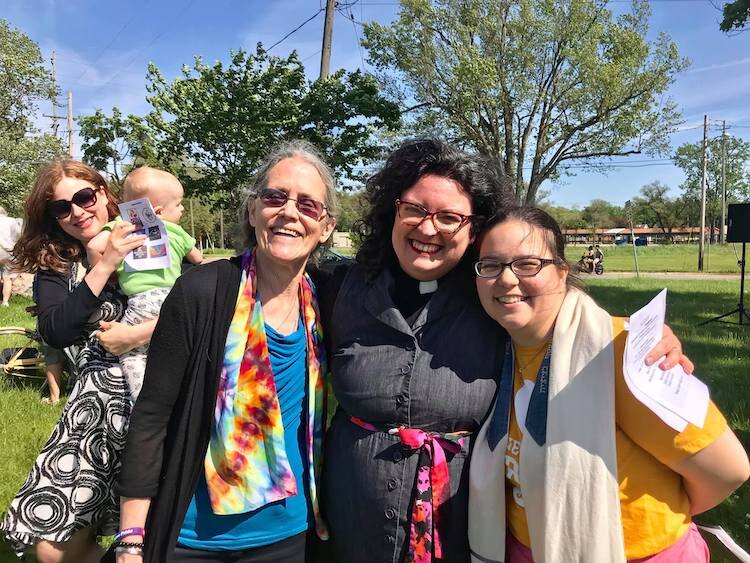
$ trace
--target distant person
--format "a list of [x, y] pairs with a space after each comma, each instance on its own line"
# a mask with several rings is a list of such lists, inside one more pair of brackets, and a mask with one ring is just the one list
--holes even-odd
[[43, 343], [42, 349], [45, 362], [45, 371], [47, 384], [49, 393], [49, 397], [42, 398], [42, 403], [52, 405], [57, 405], [60, 400], [64, 368], [64, 351], [52, 347], [45, 343]]
[[0, 206], [0, 268], [2, 283], [2, 301], [0, 304], [4, 307], [8, 307], [10, 298], [12, 293], [12, 283], [16, 275], [9, 266], [13, 257], [12, 250], [21, 233], [21, 220], [15, 218], [9, 217], [5, 209]]
[[596, 244], [594, 250], [593, 258], [593, 262], [594, 266], [599, 263], [603, 261], [604, 255], [602, 250], [601, 249], [599, 244]]
[[[170, 173], [149, 167], [139, 167], [128, 174], [123, 185], [123, 195], [126, 202], [144, 197], [149, 200], [156, 214], [163, 222], [167, 231], [169, 245], [170, 267], [143, 271], [129, 271], [122, 262], [116, 271], [120, 288], [128, 297], [128, 305], [122, 320], [126, 324], [134, 326], [158, 317], [161, 305], [181, 273], [181, 264], [184, 257], [192, 264], [200, 264], [203, 260], [202, 253], [195, 246], [196, 240], [178, 225], [184, 209], [183, 204], [184, 190], [179, 180]], [[144, 344], [120, 355], [120, 363], [134, 403], [142, 386], [148, 345]], [[88, 243], [89, 261], [95, 265], [106, 248], [116, 220], [107, 224], [102, 231]], [[138, 223], [140, 218], [133, 216], [131, 222]], [[106, 325], [101, 329], [107, 331]]]
[[586, 271], [590, 273], [594, 271], [594, 249], [593, 245], [590, 245], [587, 250], [582, 256], [582, 261], [584, 265]]

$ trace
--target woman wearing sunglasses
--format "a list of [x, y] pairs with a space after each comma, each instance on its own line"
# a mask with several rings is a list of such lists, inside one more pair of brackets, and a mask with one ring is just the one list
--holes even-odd
[[478, 434], [473, 448], [469, 482], [469, 535], [473, 561], [519, 563], [615, 562], [708, 563], [710, 553], [690, 517], [716, 506], [748, 478], [748, 456], [713, 403], [709, 404], [702, 428], [689, 423], [682, 431], [674, 430], [631, 394], [624, 380], [622, 368], [626, 334], [622, 318], [612, 318], [579, 289], [564, 255], [564, 238], [557, 223], [544, 211], [530, 207], [510, 208], [491, 221], [479, 241], [479, 259], [475, 264], [477, 292], [485, 310], [511, 337], [504, 351], [503, 373], [494, 410]]
[[133, 226], [122, 223], [114, 232], [101, 262], [86, 272], [85, 244], [101, 230], [104, 224], [117, 215], [116, 199], [99, 173], [87, 165], [73, 161], [56, 161], [41, 167], [26, 202], [23, 232], [14, 249], [16, 269], [35, 273], [37, 326], [42, 338], [54, 348], [81, 346], [76, 361], [80, 373], [59, 421], [35, 462], [26, 481], [5, 515], [0, 530], [19, 553], [35, 543], [39, 562], [78, 561], [86, 563], [100, 560], [101, 551], [95, 541], [97, 532], [112, 533], [117, 527], [117, 504], [112, 487], [124, 441], [129, 410], [128, 392], [115, 355], [149, 339], [153, 326], [126, 327], [117, 323], [100, 340], [91, 336], [99, 329], [99, 321], [118, 321], [124, 309], [125, 299], [109, 281], [125, 254], [143, 243], [144, 237], [127, 238]]
[[304, 562], [307, 530], [327, 535], [317, 511], [317, 476], [322, 435], [324, 377], [327, 371], [315, 290], [304, 271], [310, 256], [329, 240], [335, 226], [335, 187], [330, 170], [312, 145], [300, 141], [282, 145], [266, 159], [242, 207], [241, 224], [244, 235], [244, 252], [238, 257], [197, 267], [180, 278], [163, 305], [150, 346], [144, 384], [133, 413], [119, 482], [122, 499], [121, 530], [114, 545], [119, 562]]
[[[467, 515], [468, 454], [474, 435], [490, 410], [497, 387], [507, 334], [482, 311], [475, 292], [472, 264], [475, 257], [472, 243], [484, 224], [508, 199], [490, 161], [470, 156], [441, 141], [428, 139], [407, 142], [390, 155], [382, 169], [368, 180], [366, 191], [371, 206], [360, 227], [362, 242], [354, 265], [341, 265], [328, 279], [320, 278], [322, 310], [331, 359], [332, 385], [339, 405], [326, 438], [322, 500], [334, 555], [319, 553], [319, 560], [352, 563], [444, 560], [453, 563], [468, 562]], [[664, 351], [674, 347], [670, 362], [680, 357], [679, 343], [672, 336], [660, 343]]]

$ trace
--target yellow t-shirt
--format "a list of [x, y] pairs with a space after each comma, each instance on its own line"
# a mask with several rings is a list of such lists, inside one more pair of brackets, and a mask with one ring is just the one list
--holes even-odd
[[[727, 422], [711, 401], [703, 428], [688, 424], [684, 431], [679, 433], [668, 426], [630, 393], [623, 375], [622, 362], [627, 333], [623, 328], [623, 318], [613, 318], [613, 328], [615, 363], [615, 398], [616, 444], [619, 491], [626, 558], [631, 559], [642, 558], [658, 553], [675, 543], [686, 532], [691, 521], [688, 497], [682, 485], [681, 476], [670, 469], [666, 464], [674, 464], [701, 450], [718, 438], [726, 430]], [[527, 547], [531, 545], [518, 475], [521, 443], [523, 436], [515, 418], [515, 410], [512, 400], [505, 462], [506, 468], [506, 509], [508, 526], [512, 534]], [[524, 380], [534, 383], [543, 359], [546, 344], [530, 348], [515, 347], [514, 396], [524, 386]], [[522, 378], [518, 366], [524, 366]]]

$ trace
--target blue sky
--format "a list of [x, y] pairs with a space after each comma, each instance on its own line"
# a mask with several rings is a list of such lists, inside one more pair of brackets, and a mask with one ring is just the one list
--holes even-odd
[[[321, 9], [326, 0], [276, 0], [272, 2], [252, 0], [96, 0], [4, 0], [0, 15], [37, 42], [48, 60], [53, 48], [57, 54], [57, 78], [62, 91], [72, 90], [75, 115], [92, 113], [97, 107], [109, 112], [114, 105], [127, 113], [143, 114], [149, 109], [145, 99], [145, 75], [148, 62], [154, 62], [168, 79], [177, 75], [182, 64], [191, 65], [196, 54], [208, 61], [227, 59], [230, 49], [253, 49], [257, 41], [270, 46]], [[653, 0], [650, 33], [667, 32], [677, 44], [681, 54], [691, 59], [691, 67], [679, 77], [669, 92], [681, 109], [685, 123], [672, 138], [673, 147], [700, 140], [704, 112], [712, 120], [726, 120], [732, 134], [750, 140], [750, 32], [728, 36], [719, 31], [720, 12], [707, 0]], [[620, 204], [637, 194], [643, 185], [656, 179], [672, 187], [675, 195], [683, 176], [670, 162], [650, 162], [641, 155], [626, 158], [617, 158], [618, 167], [606, 174], [586, 172], [543, 187], [551, 192], [550, 200], [559, 204], [584, 206], [594, 197]], [[357, 45], [362, 29], [340, 14], [335, 15], [331, 69], [368, 69], [365, 51]], [[272, 50], [273, 54], [284, 55], [296, 48], [312, 79], [318, 74], [323, 22], [323, 12]], [[399, 4], [392, 0], [360, 0], [347, 11], [358, 21], [390, 21], [395, 17]], [[617, 1], [611, 4], [613, 11], [627, 10], [628, 2]], [[39, 119], [39, 127], [49, 127], [49, 119]], [[719, 134], [714, 121], [710, 135]], [[50, 108], [42, 105], [40, 112], [49, 113]]]

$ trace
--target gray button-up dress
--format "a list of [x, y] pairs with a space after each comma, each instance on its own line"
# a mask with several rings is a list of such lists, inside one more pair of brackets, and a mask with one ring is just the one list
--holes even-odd
[[[324, 515], [330, 527], [332, 546], [339, 562], [401, 562], [408, 552], [410, 515], [419, 454], [401, 445], [397, 436], [365, 430], [351, 422], [350, 415], [379, 427], [406, 426], [434, 432], [478, 431], [493, 403], [501, 370], [506, 334], [481, 308], [467, 272], [455, 272], [446, 277], [410, 326], [396, 308], [391, 297], [393, 276], [386, 270], [372, 283], [366, 283], [362, 268], [355, 266], [350, 269], [337, 296], [331, 318], [326, 326], [330, 346], [333, 389], [340, 404], [326, 438], [322, 495]], [[467, 535], [468, 457], [471, 439], [466, 439], [461, 453], [447, 455], [450, 475], [450, 495], [441, 507], [439, 528], [444, 561], [458, 563], [469, 560]]]

